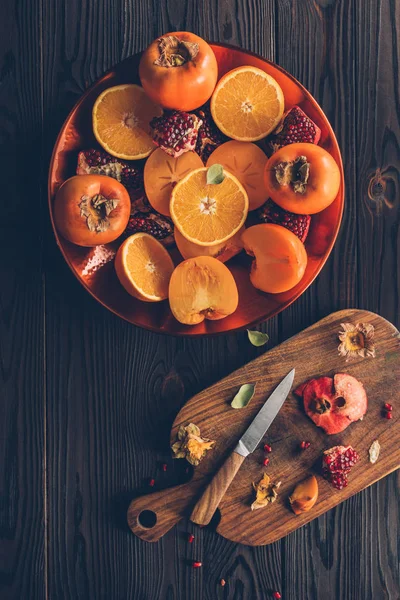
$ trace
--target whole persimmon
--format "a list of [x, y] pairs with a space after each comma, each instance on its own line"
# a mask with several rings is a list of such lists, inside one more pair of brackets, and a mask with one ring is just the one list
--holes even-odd
[[77, 245], [87, 247], [108, 243], [119, 237], [127, 226], [130, 214], [131, 204], [128, 192], [124, 186], [115, 179], [107, 176], [93, 174], [74, 176], [64, 182], [57, 192], [54, 203], [54, 218], [57, 229], [64, 238]]
[[247, 229], [241, 236], [245, 251], [255, 258], [251, 265], [250, 280], [255, 288], [268, 293], [281, 293], [289, 290], [299, 283], [304, 274], [307, 264], [307, 254], [303, 244], [295, 234], [281, 225], [273, 224], [258, 224]]
[[338, 193], [341, 179], [339, 167], [333, 157], [322, 147], [309, 143], [294, 143], [281, 148], [270, 157], [265, 167], [265, 184], [268, 194], [276, 204], [288, 211], [299, 214], [314, 214], [323, 210], [334, 201]]
[[218, 67], [215, 55], [210, 45], [200, 37], [190, 32], [172, 32], [154, 40], [144, 52], [140, 60], [139, 71], [140, 80], [145, 91], [152, 100], [165, 108], [185, 111], [189, 111], [197, 108], [204, 104], [212, 95], [217, 81]]
[[172, 274], [169, 285], [169, 299], [171, 311], [176, 319], [181, 323], [189, 325], [200, 324], [204, 319], [215, 320], [222, 319], [233, 313], [238, 305], [238, 290], [234, 279], [230, 271], [222, 262], [210, 256], [201, 256], [185, 260], [176, 267]]

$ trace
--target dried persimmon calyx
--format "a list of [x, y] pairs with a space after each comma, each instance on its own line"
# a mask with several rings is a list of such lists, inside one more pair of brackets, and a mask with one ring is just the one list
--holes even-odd
[[211, 449], [215, 443], [215, 441], [204, 438], [201, 437], [200, 430], [195, 424], [190, 423], [186, 426], [180, 426], [177, 436], [177, 440], [171, 447], [173, 453], [175, 458], [185, 458], [192, 465], [197, 466], [204, 457], [207, 451]]
[[251, 505], [251, 510], [253, 511], [268, 505], [270, 503], [274, 503], [278, 495], [278, 490], [281, 485], [281, 482], [276, 483], [271, 483], [270, 477], [264, 472], [262, 479], [257, 483], [253, 482], [253, 487], [256, 493], [256, 498]]

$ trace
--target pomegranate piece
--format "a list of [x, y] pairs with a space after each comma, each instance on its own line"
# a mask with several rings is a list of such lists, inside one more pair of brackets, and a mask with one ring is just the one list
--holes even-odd
[[304, 142], [318, 144], [321, 136], [321, 131], [317, 125], [305, 114], [299, 106], [295, 106], [284, 114], [280, 123], [275, 131], [268, 140], [270, 149], [274, 152], [284, 146], [294, 143]]
[[198, 137], [198, 131], [203, 122], [197, 115], [181, 111], [166, 111], [162, 116], [153, 118], [150, 124], [153, 130], [153, 139], [156, 145], [172, 156], [177, 157], [186, 152], [195, 150]]
[[213, 121], [208, 104], [194, 111], [197, 117], [201, 119], [202, 123], [198, 131], [198, 136], [195, 151], [202, 159], [205, 164], [209, 157], [215, 149], [228, 140], [228, 139], [218, 128]]
[[126, 237], [135, 233], [142, 232], [148, 233], [154, 237], [167, 247], [174, 244], [174, 236], [173, 238], [174, 227], [172, 221], [167, 217], [154, 210], [144, 195], [131, 202], [131, 215], [125, 233]]
[[328, 434], [334, 434], [342, 432], [352, 422], [362, 419], [367, 409], [367, 395], [361, 382], [348, 374], [336, 374], [334, 378], [324, 377], [310, 380], [300, 386], [295, 390], [296, 394], [303, 397], [304, 408], [306, 413], [316, 425], [320, 427]]
[[116, 179], [124, 185], [128, 190], [132, 199], [132, 192], [135, 197], [143, 191], [143, 169], [139, 168], [135, 165], [114, 157], [102, 150], [92, 149], [80, 151], [78, 157], [76, 175], [91, 174], [96, 174], [105, 175]]
[[309, 230], [311, 219], [310, 215], [304, 215], [292, 213], [281, 208], [270, 199], [268, 199], [262, 207], [258, 211], [258, 217], [261, 222], [278, 224], [283, 226], [291, 231], [304, 243], [307, 237]]
[[352, 446], [335, 446], [323, 452], [322, 463], [322, 474], [335, 488], [340, 490], [348, 485], [348, 475], [353, 467], [359, 459], [359, 455]]

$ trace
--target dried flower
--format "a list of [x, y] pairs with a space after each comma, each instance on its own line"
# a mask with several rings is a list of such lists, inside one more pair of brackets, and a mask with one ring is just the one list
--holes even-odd
[[177, 437], [177, 441], [173, 444], [171, 448], [174, 454], [174, 458], [186, 458], [189, 463], [195, 466], [197, 466], [205, 455], [207, 451], [211, 449], [215, 441], [200, 437], [200, 429], [195, 424], [191, 423], [185, 427], [186, 426], [180, 426]]
[[372, 444], [369, 449], [369, 459], [372, 464], [376, 463], [379, 457], [380, 452], [380, 448], [381, 448], [378, 440], [375, 440]]
[[374, 335], [374, 326], [368, 323], [357, 323], [355, 326], [350, 323], [342, 323], [341, 326], [343, 330], [339, 332], [338, 336], [341, 343], [338, 347], [339, 355], [346, 357], [346, 362], [359, 356], [364, 357], [375, 357]]
[[255, 501], [251, 504], [251, 510], [255, 510], [261, 508], [265, 506], [269, 503], [275, 502], [278, 495], [278, 490], [281, 485], [281, 481], [275, 484], [270, 482], [270, 478], [265, 472], [263, 477], [257, 485], [254, 481], [253, 483], [253, 487], [256, 492], [256, 497]]

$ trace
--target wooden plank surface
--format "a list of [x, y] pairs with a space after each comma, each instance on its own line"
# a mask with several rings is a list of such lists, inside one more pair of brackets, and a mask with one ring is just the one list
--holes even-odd
[[[376, 311], [399, 327], [399, 54], [400, 10], [396, 0], [210, 0], [201, 4], [190, 0], [163, 0], [154, 3], [135, 0], [2, 0], [0, 27], [0, 140], [5, 182], [2, 197], [1, 245], [3, 252], [0, 292], [1, 472], [0, 503], [0, 596], [5, 598], [198, 599], [230, 598], [268, 599], [277, 588], [285, 599], [399, 600], [400, 594], [399, 538], [400, 478], [395, 473], [275, 545], [251, 549], [231, 543], [205, 527], [190, 546], [185, 537], [191, 526], [183, 522], [155, 546], [137, 540], [125, 527], [124, 512], [131, 497], [154, 476], [158, 486], [177, 476], [170, 462], [165, 475], [158, 466], [167, 459], [168, 433], [174, 417], [184, 400], [263, 352], [250, 346], [244, 333], [208, 340], [176, 340], [134, 329], [99, 307], [77, 283], [63, 263], [50, 232], [46, 206], [45, 178], [49, 156], [60, 124], [85, 87], [115, 63], [147, 45], [158, 33], [185, 28], [214, 40], [240, 45], [278, 62], [310, 89], [330, 118], [343, 152], [347, 189], [345, 218], [335, 250], [320, 277], [296, 304], [261, 329], [271, 334], [270, 348], [336, 309], [355, 306]], [[194, 558], [202, 560], [203, 568], [195, 571], [187, 564]], [[228, 582], [223, 589], [218, 584], [221, 576]]]

